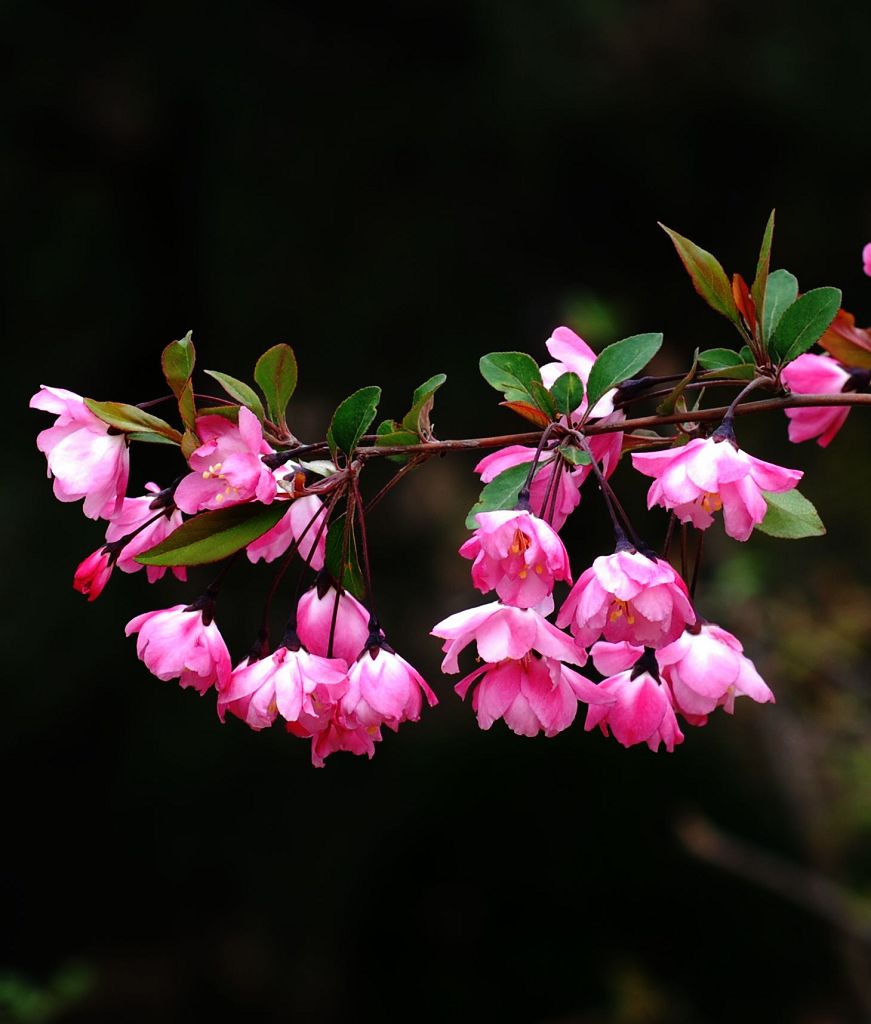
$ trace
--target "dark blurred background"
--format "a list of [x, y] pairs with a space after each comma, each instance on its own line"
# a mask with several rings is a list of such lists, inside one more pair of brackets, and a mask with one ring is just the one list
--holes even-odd
[[[52, 498], [33, 436], [51, 420], [24, 407], [40, 383], [136, 403], [162, 394], [159, 350], [192, 327], [201, 365], [249, 378], [256, 355], [279, 340], [295, 346], [302, 372], [291, 423], [305, 439], [321, 437], [335, 402], [364, 383], [384, 385], [383, 413], [402, 415], [412, 388], [438, 370], [449, 374], [434, 415], [440, 437], [523, 430], [476, 374], [477, 357], [490, 350], [523, 349], [545, 361], [544, 340], [562, 322], [598, 346], [639, 331], [665, 330], [661, 371], [678, 370], [693, 347], [732, 344], [728, 325], [697, 300], [656, 220], [668, 223], [750, 278], [768, 210], [778, 207], [774, 266], [788, 266], [804, 286], [839, 285], [861, 324], [871, 322], [871, 282], [861, 274], [860, 247], [871, 238], [870, 7], [864, 2], [519, 0], [344, 5], [308, 3], [78, 5], [10, 0], [0, 7], [3, 77], [0, 200], [8, 258], [1, 285], [13, 433], [4, 474], [6, 730], [2, 757], [7, 829], [0, 866], [0, 1021], [104, 1021], [456, 1019], [632, 1024], [768, 1021], [833, 1024], [871, 1019], [871, 710], [867, 533], [869, 420], [855, 411], [829, 451], [788, 445], [782, 416], [740, 426], [745, 448], [808, 471], [803, 488], [830, 527], [825, 540], [732, 542], [713, 530], [699, 598], [704, 611], [740, 637], [779, 699], [775, 707], [739, 702], [734, 719], [719, 715], [670, 756], [622, 748], [577, 724], [554, 740], [516, 738], [500, 723], [484, 734], [441, 674], [431, 624], [478, 600], [456, 551], [476, 488], [471, 456], [430, 463], [389, 496], [371, 524], [380, 603], [393, 644], [435, 684], [443, 703], [383, 742], [373, 762], [340, 754], [315, 771], [304, 742], [215, 719], [213, 701], [149, 676], [122, 631], [134, 613], [180, 601], [209, 579], [149, 588], [142, 575], [116, 578], [93, 606], [69, 588], [74, 566], [101, 541], [100, 527]], [[237, 654], [249, 645], [270, 569], [233, 574], [219, 620]], [[601, 505], [591, 490], [566, 534], [576, 575], [609, 543]], [[164, 449], [144, 448], [134, 466], [134, 484], [175, 475]], [[644, 487], [624, 468], [615, 480], [631, 509], [642, 512]], [[665, 518], [650, 516], [643, 529], [658, 544]]]

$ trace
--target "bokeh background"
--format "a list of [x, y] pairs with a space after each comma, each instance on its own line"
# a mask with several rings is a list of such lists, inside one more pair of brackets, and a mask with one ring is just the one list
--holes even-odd
[[[871, 1019], [871, 768], [868, 418], [855, 411], [829, 451], [787, 445], [783, 417], [741, 424], [741, 441], [756, 454], [807, 469], [804, 487], [830, 528], [825, 540], [731, 542], [713, 530], [700, 593], [705, 612], [739, 635], [779, 698], [776, 707], [743, 706], [695, 731], [673, 756], [624, 749], [577, 724], [554, 740], [516, 738], [500, 724], [484, 734], [441, 674], [431, 623], [477, 600], [456, 550], [476, 489], [471, 456], [430, 463], [385, 501], [371, 525], [380, 604], [393, 643], [434, 682], [443, 704], [383, 743], [372, 763], [343, 754], [314, 771], [305, 743], [216, 721], [212, 699], [154, 680], [137, 660], [122, 627], [137, 612], [174, 603], [209, 579], [196, 573], [190, 589], [118, 575], [93, 606], [69, 588], [74, 566], [102, 537], [76, 506], [55, 503], [32, 438], [49, 420], [24, 408], [40, 382], [99, 397], [141, 402], [162, 394], [159, 350], [192, 327], [202, 365], [247, 378], [259, 352], [280, 340], [296, 347], [302, 373], [292, 421], [301, 437], [319, 438], [337, 401], [363, 383], [384, 385], [383, 413], [402, 414], [412, 387], [439, 370], [449, 374], [434, 416], [441, 437], [522, 430], [476, 374], [479, 354], [516, 347], [545, 360], [544, 340], [562, 322], [598, 346], [639, 331], [666, 331], [661, 371], [677, 370], [693, 347], [731, 344], [728, 325], [697, 300], [656, 220], [675, 226], [749, 277], [768, 210], [779, 210], [774, 265], [792, 269], [804, 287], [838, 284], [861, 324], [871, 322], [871, 282], [861, 274], [860, 247], [871, 238], [871, 142], [868, 83], [869, 4], [718, 0], [476, 0], [357, 5], [306, 3], [77, 5], [9, 0], [2, 5], [2, 223], [9, 259], [1, 281], [10, 437], [5, 453], [2, 773], [6, 830], [0, 861], [0, 1020], [41, 1021], [480, 1019], [607, 1024], [705, 1024], [738, 1020], [838, 1024]], [[270, 570], [233, 574], [219, 618], [236, 652], [248, 647]], [[566, 533], [576, 573], [609, 544], [602, 508], [592, 491]], [[136, 462], [136, 483], [176, 473], [151, 447]], [[624, 469], [615, 480], [630, 509], [642, 515], [644, 487]], [[658, 544], [665, 519], [651, 515], [642, 529]]]

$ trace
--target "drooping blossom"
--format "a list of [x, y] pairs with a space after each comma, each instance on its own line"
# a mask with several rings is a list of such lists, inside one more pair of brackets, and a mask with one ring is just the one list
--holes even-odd
[[688, 629], [672, 643], [656, 652], [656, 659], [663, 677], [671, 688], [675, 707], [693, 724], [703, 724], [707, 715], [717, 707], [723, 707], [729, 714], [733, 713], [735, 697], [745, 695], [760, 703], [774, 702], [774, 695], [759, 675], [753, 663], [744, 655], [741, 643], [729, 632], [714, 624], [705, 623]]
[[111, 558], [110, 553], [101, 547], [85, 558], [76, 569], [73, 582], [73, 588], [80, 593], [87, 596], [89, 602], [94, 601], [102, 592], [112, 573], [114, 566], [114, 562]]
[[871, 276], [871, 242], [870, 242], [863, 247], [863, 268], [866, 275]]
[[610, 673], [597, 688], [612, 699], [612, 703], [589, 704], [584, 730], [589, 731], [598, 726], [605, 736], [611, 735], [626, 748], [645, 742], [651, 751], [657, 751], [661, 742], [669, 753], [685, 739], [677, 723], [669, 691], [647, 670], [637, 663], [645, 649], [624, 642], [616, 644], [601, 642], [593, 646], [591, 653], [597, 669], [603, 673]]
[[272, 725], [278, 714], [287, 722], [296, 722], [303, 711], [313, 714], [312, 695], [318, 686], [334, 687], [346, 683], [347, 667], [342, 659], [329, 659], [311, 654], [302, 647], [289, 641], [264, 658], [239, 666], [233, 671], [227, 684], [218, 694], [217, 706], [219, 717], [223, 722], [227, 710], [244, 721], [253, 729], [260, 730]]
[[723, 509], [725, 532], [736, 540], [747, 541], [753, 528], [765, 517], [767, 506], [761, 491], [783, 492], [795, 488], [803, 473], [757, 459], [740, 449], [728, 438], [712, 436], [706, 439], [696, 438], [684, 446], [657, 452], [632, 453], [633, 466], [643, 474], [655, 478], [647, 497], [648, 508], [659, 505], [672, 510], [681, 522], [689, 522], [700, 529], [705, 529], [713, 523], [712, 513]]
[[249, 561], [255, 563], [261, 559], [269, 563], [282, 556], [295, 540], [298, 545], [298, 551], [302, 559], [308, 562], [311, 568], [317, 571], [323, 568], [326, 544], [326, 530], [322, 527], [326, 516], [326, 509], [318, 495], [307, 495], [292, 500], [288, 511], [274, 527], [248, 545], [246, 551]]
[[529, 654], [518, 660], [508, 659], [496, 664], [486, 664], [477, 668], [454, 687], [463, 700], [473, 684], [472, 705], [481, 729], [488, 730], [496, 720], [502, 718], [514, 734], [531, 737], [543, 732], [549, 738], [569, 727], [576, 717], [578, 702], [609, 702], [610, 698], [584, 677], [555, 659]]
[[[590, 466], [560, 466], [561, 460], [552, 455], [545, 455], [541, 460], [530, 486], [529, 502], [531, 511], [540, 518], [547, 519], [555, 530], [559, 531], [580, 501], [580, 487], [590, 471]], [[483, 483], [489, 483], [506, 470], [533, 461], [537, 449], [518, 445], [512, 445], [488, 455], [473, 468], [480, 475]], [[557, 479], [553, 483], [553, 473], [558, 473]]]
[[119, 510], [127, 485], [129, 470], [129, 454], [125, 434], [116, 432], [110, 434], [110, 427], [87, 408], [82, 397], [67, 390], [43, 386], [30, 400], [30, 407], [58, 415], [55, 425], [39, 433], [36, 446], [46, 455], [49, 477], [54, 477], [53, 492], [60, 501], [71, 502], [84, 498], [83, 511], [90, 519], [109, 518]]
[[341, 721], [346, 726], [379, 727], [384, 724], [395, 730], [404, 721], [419, 721], [424, 695], [430, 707], [438, 703], [436, 695], [417, 671], [382, 640], [369, 645], [363, 655], [350, 666], [348, 674], [348, 688], [341, 700]]
[[[781, 373], [781, 378], [793, 394], [806, 394], [841, 393], [852, 375], [830, 356], [805, 353], [787, 365]], [[843, 425], [849, 413], [849, 407], [809, 407], [785, 409], [786, 414], [790, 421], [788, 431], [790, 441], [797, 443], [815, 438], [820, 446], [826, 448]]]
[[448, 673], [459, 672], [458, 654], [474, 641], [479, 655], [484, 662], [495, 664], [507, 659], [520, 660], [532, 652], [581, 667], [586, 663], [586, 652], [573, 642], [571, 638], [546, 620], [538, 610], [514, 608], [495, 601], [488, 604], [456, 613], [443, 620], [432, 629], [431, 634], [444, 639], [442, 671]]
[[312, 763], [316, 767], [324, 767], [326, 758], [332, 753], [343, 751], [358, 755], [365, 755], [370, 759], [374, 756], [376, 743], [382, 740], [380, 727], [358, 725], [348, 726], [343, 723], [340, 712], [333, 708], [329, 713], [313, 718], [303, 713], [299, 721], [286, 724], [288, 732], [301, 738], [310, 738]]
[[261, 460], [261, 456], [273, 451], [263, 438], [261, 423], [245, 406], [239, 408], [238, 425], [218, 415], [200, 416], [196, 421], [197, 433], [202, 442], [188, 459], [192, 472], [181, 481], [175, 492], [175, 502], [182, 511], [190, 514], [207, 509], [212, 510], [255, 499], [268, 505], [276, 496], [276, 482], [274, 474]]
[[527, 511], [495, 511], [476, 515], [478, 528], [459, 550], [461, 556], [474, 560], [471, 572], [474, 585], [483, 594], [495, 589], [501, 601], [524, 609], [537, 605], [552, 592], [555, 580], [572, 581], [567, 552], [557, 533], [546, 522]]
[[558, 627], [568, 626], [580, 646], [587, 647], [602, 636], [609, 642], [627, 641], [634, 644], [659, 647], [669, 643], [680, 635], [686, 624], [696, 621], [686, 585], [669, 563], [643, 554], [627, 546], [621, 546], [613, 554], [596, 558], [592, 566], [585, 571], [574, 586], [562, 606], [556, 620]]
[[202, 695], [214, 684], [220, 690], [226, 685], [232, 670], [230, 655], [214, 620], [205, 621], [203, 608], [179, 604], [169, 608], [145, 613], [132, 619], [125, 628], [126, 636], [137, 633], [137, 655], [154, 675], [164, 681], [179, 678], [181, 687], [193, 687]]
[[[308, 651], [321, 656], [341, 658], [350, 665], [359, 657], [370, 635], [368, 611], [353, 596], [346, 592], [339, 595], [336, 609], [337, 592], [332, 586], [324, 587], [320, 583], [303, 594], [298, 603], [296, 618], [296, 626], [299, 637]], [[333, 637], [332, 650], [329, 649], [331, 632]]]
[[[159, 515], [160, 510], [153, 507], [155, 496], [161, 492], [156, 484], [149, 482], [145, 487], [150, 493], [144, 496], [124, 499], [120, 509], [110, 520], [105, 536], [108, 544], [116, 543], [129, 534], [136, 532], [117, 554], [117, 566], [123, 573], [134, 573], [144, 568], [149, 582], [154, 583], [165, 575], [168, 567], [158, 566], [144, 566], [136, 560], [136, 556], [165, 540], [172, 532], [182, 525], [183, 519], [180, 511], [174, 507], [168, 514]], [[187, 577], [185, 566], [174, 566], [171, 571], [179, 580], [185, 581]], [[148, 525], [149, 520], [155, 520]]]

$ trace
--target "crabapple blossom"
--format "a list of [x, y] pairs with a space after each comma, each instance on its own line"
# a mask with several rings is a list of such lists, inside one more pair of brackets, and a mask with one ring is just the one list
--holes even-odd
[[[136, 560], [136, 556], [165, 540], [173, 531], [182, 525], [182, 515], [178, 509], [168, 507], [160, 517], [154, 506], [155, 497], [161, 490], [155, 483], [147, 483], [146, 488], [151, 494], [135, 498], [124, 498], [119, 511], [111, 518], [105, 534], [107, 543], [115, 544], [131, 533], [135, 533], [117, 554], [117, 566], [123, 573], [134, 573], [144, 568], [149, 582], [154, 583], [165, 575], [168, 567], [158, 566], [144, 566]], [[179, 580], [186, 581], [186, 567], [174, 566], [171, 571]]]
[[871, 242], [870, 242], [863, 247], [863, 267], [865, 274], [871, 276]]
[[326, 543], [326, 531], [324, 525], [326, 518], [326, 509], [318, 495], [307, 495], [292, 500], [288, 511], [275, 526], [247, 546], [246, 551], [249, 561], [255, 563], [261, 559], [269, 563], [286, 553], [292, 542], [297, 541], [299, 554], [316, 572], [323, 568]]
[[[850, 373], [830, 356], [805, 353], [788, 364], [781, 372], [781, 378], [793, 394], [841, 393], [851, 378]], [[797, 443], [815, 438], [821, 447], [827, 447], [844, 423], [849, 413], [849, 408], [830, 407], [786, 408], [786, 414], [790, 421], [788, 431], [790, 441]]]
[[598, 557], [577, 581], [560, 609], [556, 622], [559, 627], [569, 626], [578, 643], [586, 648], [603, 635], [608, 642], [628, 641], [634, 644], [658, 647], [671, 642], [680, 634], [686, 624], [696, 621], [686, 585], [669, 563], [622, 545], [613, 554]]
[[314, 729], [304, 723], [307, 719], [304, 713], [298, 722], [287, 723], [287, 731], [301, 738], [310, 738], [312, 763], [316, 767], [324, 767], [326, 757], [335, 752], [342, 751], [358, 755], [365, 755], [370, 759], [375, 755], [375, 742], [380, 742], [382, 738], [380, 727], [358, 725], [350, 727], [343, 725], [336, 714], [332, 713], [320, 720], [323, 724], [320, 728]]
[[471, 572], [474, 585], [484, 594], [494, 589], [501, 600], [513, 606], [527, 608], [537, 605], [552, 592], [555, 580], [560, 579], [572, 582], [567, 552], [557, 533], [546, 522], [527, 511], [487, 511], [477, 514], [478, 529], [459, 549], [460, 556], [474, 560]]
[[383, 639], [369, 645], [363, 655], [351, 665], [348, 675], [348, 689], [341, 699], [341, 718], [346, 726], [379, 727], [384, 723], [395, 730], [401, 722], [419, 720], [422, 707], [422, 694], [426, 696], [428, 704], [432, 707], [438, 702], [437, 697], [417, 671], [383, 641]]
[[644, 742], [655, 753], [662, 742], [669, 753], [685, 739], [678, 725], [668, 689], [637, 663], [643, 653], [643, 648], [626, 643], [612, 644], [601, 642], [593, 646], [591, 653], [596, 667], [604, 673], [611, 672], [597, 687], [602, 693], [612, 699], [611, 703], [589, 704], [584, 730], [589, 731], [598, 726], [605, 736], [611, 735], [626, 748]]
[[610, 700], [596, 685], [555, 659], [529, 654], [520, 659], [508, 659], [496, 664], [486, 664], [477, 668], [454, 687], [463, 700], [473, 684], [472, 705], [481, 729], [488, 730], [497, 719], [502, 718], [514, 734], [532, 737], [543, 731], [547, 737], [552, 737], [570, 726], [575, 719], [579, 700], [597, 703]]
[[713, 523], [712, 513], [723, 509], [725, 532], [736, 540], [747, 541], [753, 528], [765, 518], [767, 507], [762, 491], [783, 492], [794, 488], [803, 475], [802, 471], [789, 469], [757, 459], [742, 450], [726, 435], [696, 438], [684, 446], [657, 452], [632, 453], [633, 466], [643, 474], [655, 478], [647, 497], [648, 508], [659, 505], [672, 510], [681, 522], [690, 522], [699, 529], [705, 529]]
[[458, 654], [474, 640], [480, 658], [487, 663], [495, 664], [507, 659], [518, 660], [533, 652], [581, 667], [586, 663], [586, 652], [574, 643], [571, 638], [546, 620], [539, 610], [510, 607], [497, 601], [488, 604], [456, 613], [439, 622], [431, 631], [432, 635], [444, 639], [442, 671], [448, 673], [459, 672]]
[[[550, 387], [560, 375], [568, 371], [574, 372], [582, 381], [586, 389], [591, 369], [597, 358], [596, 353], [572, 330], [564, 325], [555, 329], [552, 335], [545, 344], [549, 352], [556, 362], [546, 364], [541, 367], [542, 379], [546, 387]], [[595, 418], [606, 416], [614, 411], [613, 399], [615, 391], [611, 390], [598, 400], [590, 415]], [[581, 414], [587, 410], [586, 394], [577, 412]]]
[[[296, 615], [296, 629], [305, 648], [316, 655], [340, 658], [350, 665], [359, 657], [369, 638], [369, 612], [347, 591], [338, 595], [338, 607], [336, 611], [337, 592], [333, 586], [325, 586], [321, 583], [307, 591], [299, 600]], [[333, 641], [330, 652], [330, 640], [331, 632]]]
[[110, 518], [119, 510], [127, 485], [129, 470], [129, 456], [127, 440], [123, 433], [111, 432], [109, 426], [90, 411], [81, 396], [67, 390], [43, 385], [30, 401], [30, 407], [56, 414], [58, 418], [53, 426], [39, 433], [36, 447], [46, 455], [49, 477], [54, 477], [53, 492], [61, 502], [71, 502], [84, 498], [83, 512], [89, 519]]
[[329, 687], [344, 684], [347, 674], [347, 665], [340, 659], [329, 659], [310, 654], [303, 648], [289, 641], [266, 657], [238, 667], [233, 671], [227, 684], [218, 694], [217, 708], [220, 719], [224, 721], [227, 710], [246, 722], [252, 729], [259, 730], [271, 725], [279, 714], [288, 722], [296, 721], [304, 710], [314, 712], [311, 695], [319, 685]]
[[177, 604], [169, 608], [142, 614], [129, 621], [125, 629], [126, 636], [137, 633], [137, 654], [149, 670], [161, 680], [167, 681], [179, 677], [181, 687], [193, 687], [202, 695], [214, 684], [220, 690], [226, 685], [232, 670], [230, 657], [225, 643], [214, 621], [203, 606]]
[[180, 482], [175, 492], [175, 504], [184, 512], [191, 514], [207, 509], [216, 509], [255, 499], [265, 504], [271, 503], [276, 495], [276, 482], [274, 474], [261, 460], [261, 456], [272, 452], [271, 447], [264, 441], [260, 421], [243, 405], [239, 410], [238, 426], [219, 415], [207, 415], [196, 418], [197, 435], [203, 441], [188, 459], [192, 471]]
[[114, 561], [108, 551], [103, 547], [98, 549], [84, 559], [77, 568], [74, 575], [73, 588], [80, 593], [87, 596], [89, 602], [96, 600], [103, 590], [114, 568]]
[[672, 643], [656, 652], [656, 657], [662, 676], [671, 688], [675, 707], [693, 724], [703, 724], [707, 715], [721, 705], [729, 713], [733, 713], [735, 697], [745, 695], [760, 703], [774, 702], [774, 695], [759, 675], [753, 663], [744, 655], [741, 643], [729, 632], [714, 624], [704, 623], [697, 627], [690, 627]]

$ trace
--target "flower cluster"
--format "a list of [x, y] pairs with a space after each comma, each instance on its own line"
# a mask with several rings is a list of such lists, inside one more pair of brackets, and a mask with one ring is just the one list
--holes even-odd
[[[670, 751], [684, 739], [675, 715], [700, 726], [717, 706], [732, 712], [735, 696], [745, 695], [763, 703], [774, 699], [733, 635], [698, 618], [686, 585], [670, 563], [629, 540], [619, 525], [615, 553], [597, 558], [570, 589], [552, 625], [545, 617], [554, 609], [553, 592], [557, 580], [572, 584], [568, 555], [558, 533], [580, 501], [579, 487], [595, 472], [614, 516], [608, 478], [616, 467], [621, 451], [619, 431], [612, 431], [604, 442], [587, 444], [588, 460], [576, 469], [566, 468], [563, 451], [513, 447], [486, 457], [476, 468], [486, 483], [517, 464], [529, 464], [529, 472], [516, 509], [476, 513], [476, 529], [458, 552], [472, 561], [472, 584], [483, 593], [495, 592], [499, 601], [453, 614], [435, 626], [432, 634], [444, 640], [442, 671], [459, 672], [458, 654], [474, 641], [481, 664], [454, 687], [462, 698], [472, 693], [472, 705], [482, 730], [501, 718], [515, 734], [552, 736], [572, 725], [580, 701], [587, 705], [586, 729], [598, 726], [625, 746], [644, 742], [654, 751], [662, 744]], [[802, 474], [755, 458], [739, 449], [729, 426], [714, 435], [660, 452], [633, 453], [634, 468], [654, 479], [647, 506], [663, 505], [680, 521], [704, 530], [713, 524], [713, 512], [723, 511], [725, 532], [743, 542], [768, 511], [762, 491], [781, 492], [794, 488]], [[562, 362], [542, 367], [542, 378], [553, 380], [569, 368], [587, 385], [594, 357], [584, 342], [566, 327], [560, 327], [546, 345]], [[612, 394], [596, 403], [589, 415], [616, 418]], [[590, 657], [604, 679], [597, 685], [576, 672]], [[585, 415], [585, 403], [569, 415], [569, 419]]]
[[[436, 373], [415, 390], [407, 413], [375, 424], [381, 388], [360, 387], [337, 406], [322, 440], [304, 444], [288, 428], [287, 409], [297, 384], [298, 364], [290, 346], [276, 344], [256, 361], [253, 384], [207, 370], [228, 396], [224, 405], [194, 389], [195, 350], [190, 335], [165, 347], [161, 362], [169, 393], [140, 405], [97, 401], [60, 388], [42, 387], [29, 404], [56, 417], [36, 438], [59, 501], [82, 501], [85, 516], [104, 523], [102, 543], [74, 570], [72, 587], [93, 602], [115, 573], [144, 572], [150, 584], [217, 562], [224, 564], [199, 597], [136, 616], [126, 625], [140, 658], [154, 675], [202, 694], [214, 692], [220, 721], [236, 717], [258, 732], [279, 722], [294, 737], [309, 739], [315, 765], [337, 750], [371, 757], [383, 731], [417, 719], [437, 698], [417, 670], [393, 650], [376, 614], [366, 517], [404, 476], [437, 454], [495, 448], [474, 466], [484, 488], [467, 521], [472, 532], [458, 552], [471, 563], [472, 584], [489, 602], [448, 616], [431, 631], [443, 641], [443, 672], [457, 674], [464, 650], [474, 647], [478, 664], [454, 686], [461, 699], [469, 698], [482, 730], [500, 719], [517, 735], [553, 737], [570, 726], [584, 704], [586, 730], [597, 728], [623, 745], [675, 749], [685, 725], [701, 726], [718, 707], [730, 714], [739, 695], [764, 704], [774, 696], [732, 634], [700, 616], [695, 601], [705, 531], [721, 523], [727, 536], [746, 543], [756, 529], [786, 539], [819, 535], [825, 530], [812, 504], [795, 489], [804, 474], [755, 457], [739, 447], [734, 426], [739, 414], [784, 409], [790, 441], [830, 445], [854, 405], [871, 403], [871, 331], [858, 328], [833, 287], [800, 292], [794, 275], [769, 269], [774, 218], [771, 214], [751, 286], [737, 273], [730, 280], [714, 256], [666, 228], [700, 295], [738, 330], [741, 348], [698, 351], [687, 374], [646, 375], [663, 341], [659, 333], [633, 335], [595, 353], [571, 328], [557, 327], [545, 344], [551, 361], [541, 365], [526, 352], [489, 352], [478, 364], [486, 381], [504, 396], [503, 405], [536, 425], [536, 432], [497, 438], [437, 440], [432, 420], [434, 398], [446, 375]], [[256, 640], [242, 660], [233, 657], [215, 621], [218, 601], [230, 569], [246, 561], [272, 574]], [[614, 530], [615, 546], [574, 577], [561, 531], [579, 507], [583, 488], [597, 487]], [[639, 483], [646, 476], [647, 506], [669, 513], [659, 553], [643, 542], [611, 485], [624, 451]], [[180, 460], [166, 487], [150, 482], [129, 491], [131, 445], [140, 442], [167, 444]], [[396, 471], [371, 498], [360, 484], [370, 461], [393, 459]], [[719, 394], [735, 390], [728, 406], [702, 407], [706, 393]], [[151, 412], [167, 401], [177, 408], [176, 426]], [[278, 645], [269, 638], [284, 599], [283, 628]], [[633, 405], [652, 401], [657, 414], [637, 417]], [[280, 589], [296, 561], [292, 597]], [[776, 397], [757, 401], [763, 388]], [[868, 272], [871, 244], [862, 254]]]
[[[384, 632], [363, 605], [324, 573], [328, 509], [316, 493], [298, 493], [298, 473], [272, 469], [262, 460], [276, 451], [265, 441], [261, 421], [243, 405], [233, 421], [218, 415], [198, 416], [194, 423], [198, 443], [188, 457], [189, 472], [164, 491], [150, 482], [143, 497], [125, 496], [129, 471], [128, 438], [95, 415], [80, 396], [61, 389], [43, 387], [30, 405], [58, 415], [55, 426], [39, 434], [38, 445], [46, 455], [58, 498], [66, 502], [83, 498], [86, 515], [107, 520], [104, 545], [85, 558], [74, 572], [73, 587], [93, 601], [102, 593], [115, 567], [128, 574], [145, 568], [149, 583], [163, 578], [168, 566], [142, 563], [136, 558], [162, 546], [188, 517], [241, 505], [281, 507], [278, 522], [244, 546], [248, 560], [270, 562], [295, 552], [319, 576], [316, 584], [301, 596], [281, 644], [269, 652], [265, 628], [254, 652], [234, 669], [228, 647], [214, 619], [217, 587], [190, 605], [180, 604], [136, 616], [126, 626], [127, 635], [137, 634], [136, 653], [150, 671], [161, 680], [175, 679], [202, 695], [214, 688], [221, 722], [229, 712], [259, 731], [281, 718], [290, 734], [311, 740], [312, 762], [321, 767], [329, 754], [339, 750], [372, 756], [384, 725], [395, 731], [402, 722], [419, 720], [424, 698], [432, 707], [437, 698], [418, 672], [388, 645]], [[183, 582], [187, 571], [183, 564], [174, 564], [171, 571]]]

